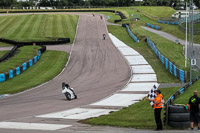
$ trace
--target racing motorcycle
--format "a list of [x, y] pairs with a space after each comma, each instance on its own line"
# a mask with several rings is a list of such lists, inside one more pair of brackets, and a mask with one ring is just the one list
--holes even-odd
[[77, 96], [75, 92], [74, 93], [74, 89], [69, 86], [69, 84], [66, 84], [64, 81], [62, 84], [62, 93], [66, 96], [67, 100], [70, 100], [68, 101], [75, 99], [77, 99]]

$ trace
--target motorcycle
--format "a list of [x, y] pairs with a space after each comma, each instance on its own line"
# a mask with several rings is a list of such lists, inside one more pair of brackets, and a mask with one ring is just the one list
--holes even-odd
[[75, 94], [73, 87], [72, 89], [67, 83], [66, 85], [63, 81], [62, 86], [62, 92], [66, 97], [68, 101], [69, 99], [69, 101], [74, 99], [78, 99], [77, 98], [76, 92]]

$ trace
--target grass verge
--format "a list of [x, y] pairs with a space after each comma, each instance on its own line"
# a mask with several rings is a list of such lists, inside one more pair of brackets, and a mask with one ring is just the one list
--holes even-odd
[[[119, 23], [131, 23], [130, 18], [131, 18], [131, 14], [133, 14], [133, 16], [140, 16], [140, 20], [139, 20], [144, 27], [145, 23], [149, 23], [160, 26], [162, 30], [163, 31], [173, 35], [177, 37], [178, 38], [185, 40], [186, 36], [185, 37], [185, 32], [181, 31], [177, 25], [173, 25], [163, 24], [158, 23], [157, 20], [160, 18], [171, 18], [171, 15], [176, 11], [172, 8], [168, 7], [159, 7], [138, 6], [139, 7], [135, 7], [119, 8], [119, 11], [120, 10], [129, 18], [127, 19], [126, 19]], [[200, 35], [194, 35], [194, 42], [200, 44]], [[139, 11], [136, 10], [140, 9], [139, 10]], [[198, 27], [198, 24], [197, 25]]]
[[41, 84], [50, 80], [60, 73], [64, 67], [66, 63], [68, 58], [68, 54], [66, 52], [52, 51], [46, 51], [41, 57], [39, 62], [34, 65], [34, 66], [30, 68], [25, 72], [18, 76], [12, 79], [2, 83], [0, 83], [0, 94], [12, 94], [17, 93], [36, 86]]
[[[126, 28], [121, 27], [119, 26], [115, 26], [109, 25], [108, 28], [109, 32], [111, 33], [126, 44], [128, 45], [137, 51], [142, 55], [144, 56], [144, 57], [152, 67], [156, 73], [158, 80], [159, 83], [167, 83], [180, 82], [180, 81], [168, 72], [160, 61], [155, 54], [150, 48], [145, 41], [144, 38], [140, 38], [140, 43], [138, 43], [134, 42], [132, 38], [130, 38], [126, 29]], [[142, 39], [144, 40], [141, 40]]]
[[138, 40], [143, 40], [147, 37], [149, 37], [155, 44], [158, 50], [166, 57], [171, 61], [179, 68], [183, 70], [189, 71], [189, 67], [187, 68], [185, 68], [185, 58], [183, 54], [183, 46], [181, 45], [177, 45], [177, 44], [156, 34], [148, 31], [144, 29], [143, 29], [139, 26], [141, 25], [139, 21], [138, 23], [132, 23], [131, 26], [132, 32], [140, 39]]
[[16, 54], [12, 57], [5, 61], [0, 63], [0, 73], [3, 73], [15, 68], [21, 65], [25, 62], [37, 55], [38, 51], [38, 49], [41, 47], [37, 46], [23, 46], [25, 47], [20, 47], [16, 52]]
[[9, 51], [0, 51], [0, 58], [8, 52]]
[[11, 16], [13, 15], [7, 16], [0, 16], [0, 29], [1, 33], [0, 34], [0, 38], [5, 38], [13, 40], [22, 41], [42, 41], [55, 40], [55, 38], [70, 38], [72, 44], [75, 35], [78, 18], [79, 17], [75, 15], [61, 14], [32, 14], [30, 15], [17, 15]]
[[13, 45], [6, 43], [0, 42], [0, 47], [12, 47]]
[[[122, 127], [128, 127], [140, 129], [155, 129], [156, 127], [155, 121], [154, 118], [154, 111], [152, 107], [150, 105], [149, 101], [147, 101], [143, 100], [139, 102], [121, 110], [117, 112], [114, 112], [108, 115], [97, 117], [99, 118], [92, 118], [87, 120], [81, 121], [81, 123], [85, 123], [93, 125], [104, 125]], [[166, 100], [171, 96], [172, 92], [176, 92], [176, 88], [168, 88], [166, 89], [161, 89], [163, 95], [165, 100]], [[164, 111], [162, 111], [162, 120], [164, 116]], [[169, 127], [165, 127], [164, 125], [164, 129], [169, 129]]]
[[[187, 89], [184, 93], [177, 97], [177, 99], [174, 99], [176, 100], [172, 103], [177, 104], [188, 104], [189, 100], [190, 97], [193, 96], [194, 93], [193, 93], [196, 89], [199, 93], [200, 91], [200, 86], [199, 88], [200, 84], [200, 80], [196, 82], [195, 83], [195, 84]], [[176, 88], [176, 90], [180, 89], [181, 88]]]

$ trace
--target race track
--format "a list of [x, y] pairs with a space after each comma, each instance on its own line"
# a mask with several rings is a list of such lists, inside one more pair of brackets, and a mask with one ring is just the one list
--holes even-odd
[[[93, 103], [108, 96], [121, 89], [126, 85], [129, 80], [131, 76], [131, 72], [129, 67], [124, 58], [112, 43], [108, 35], [104, 19], [101, 19], [97, 14], [94, 18], [91, 14], [80, 14], [80, 17], [78, 26], [77, 33], [72, 53], [70, 60], [68, 64], [62, 73], [54, 79], [44, 85], [30, 90], [23, 93], [19, 94], [13, 96], [0, 99], [0, 121], [4, 121], [17, 120], [27, 117], [35, 116], [69, 109], [74, 108]], [[64, 82], [71, 84], [69, 85], [74, 88], [78, 96], [77, 100], [70, 101], [66, 101], [66, 100], [63, 94], [61, 94], [61, 83]], [[107, 34], [107, 39], [103, 41], [102, 34]]]

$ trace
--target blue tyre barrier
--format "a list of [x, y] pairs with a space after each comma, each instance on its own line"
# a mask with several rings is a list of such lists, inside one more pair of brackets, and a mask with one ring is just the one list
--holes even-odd
[[33, 64], [33, 60], [31, 60], [33, 59], [29, 60], [29, 66], [31, 67]]
[[180, 23], [178, 21], [172, 20], [165, 20], [167, 21], [163, 20], [158, 20], [158, 23], [165, 24], [178, 25]]
[[5, 80], [5, 74], [0, 74], [0, 82], [4, 82]]
[[29, 60], [21, 65], [21, 66], [9, 71], [9, 72], [4, 73], [0, 74], [0, 82], [3, 82], [9, 79], [11, 79], [18, 75], [19, 75], [30, 67], [34, 65], [32, 64], [35, 64], [39, 60], [42, 53], [46, 51], [46, 46], [41, 46], [43, 47], [39, 50], [38, 51], [37, 57], [36, 55], [33, 59], [31, 59]]
[[157, 30], [161, 30], [161, 27], [159, 26], [148, 23], [146, 23], [146, 26]]
[[27, 63], [24, 63], [23, 66], [23, 70], [24, 72], [27, 68]]
[[9, 72], [9, 79], [13, 78], [15, 76], [13, 75], [14, 71], [12, 70], [11, 70]]
[[20, 67], [17, 67], [16, 70], [16, 75], [20, 75]]
[[34, 63], [38, 62], [37, 61], [37, 56], [35, 56], [34, 59]]

